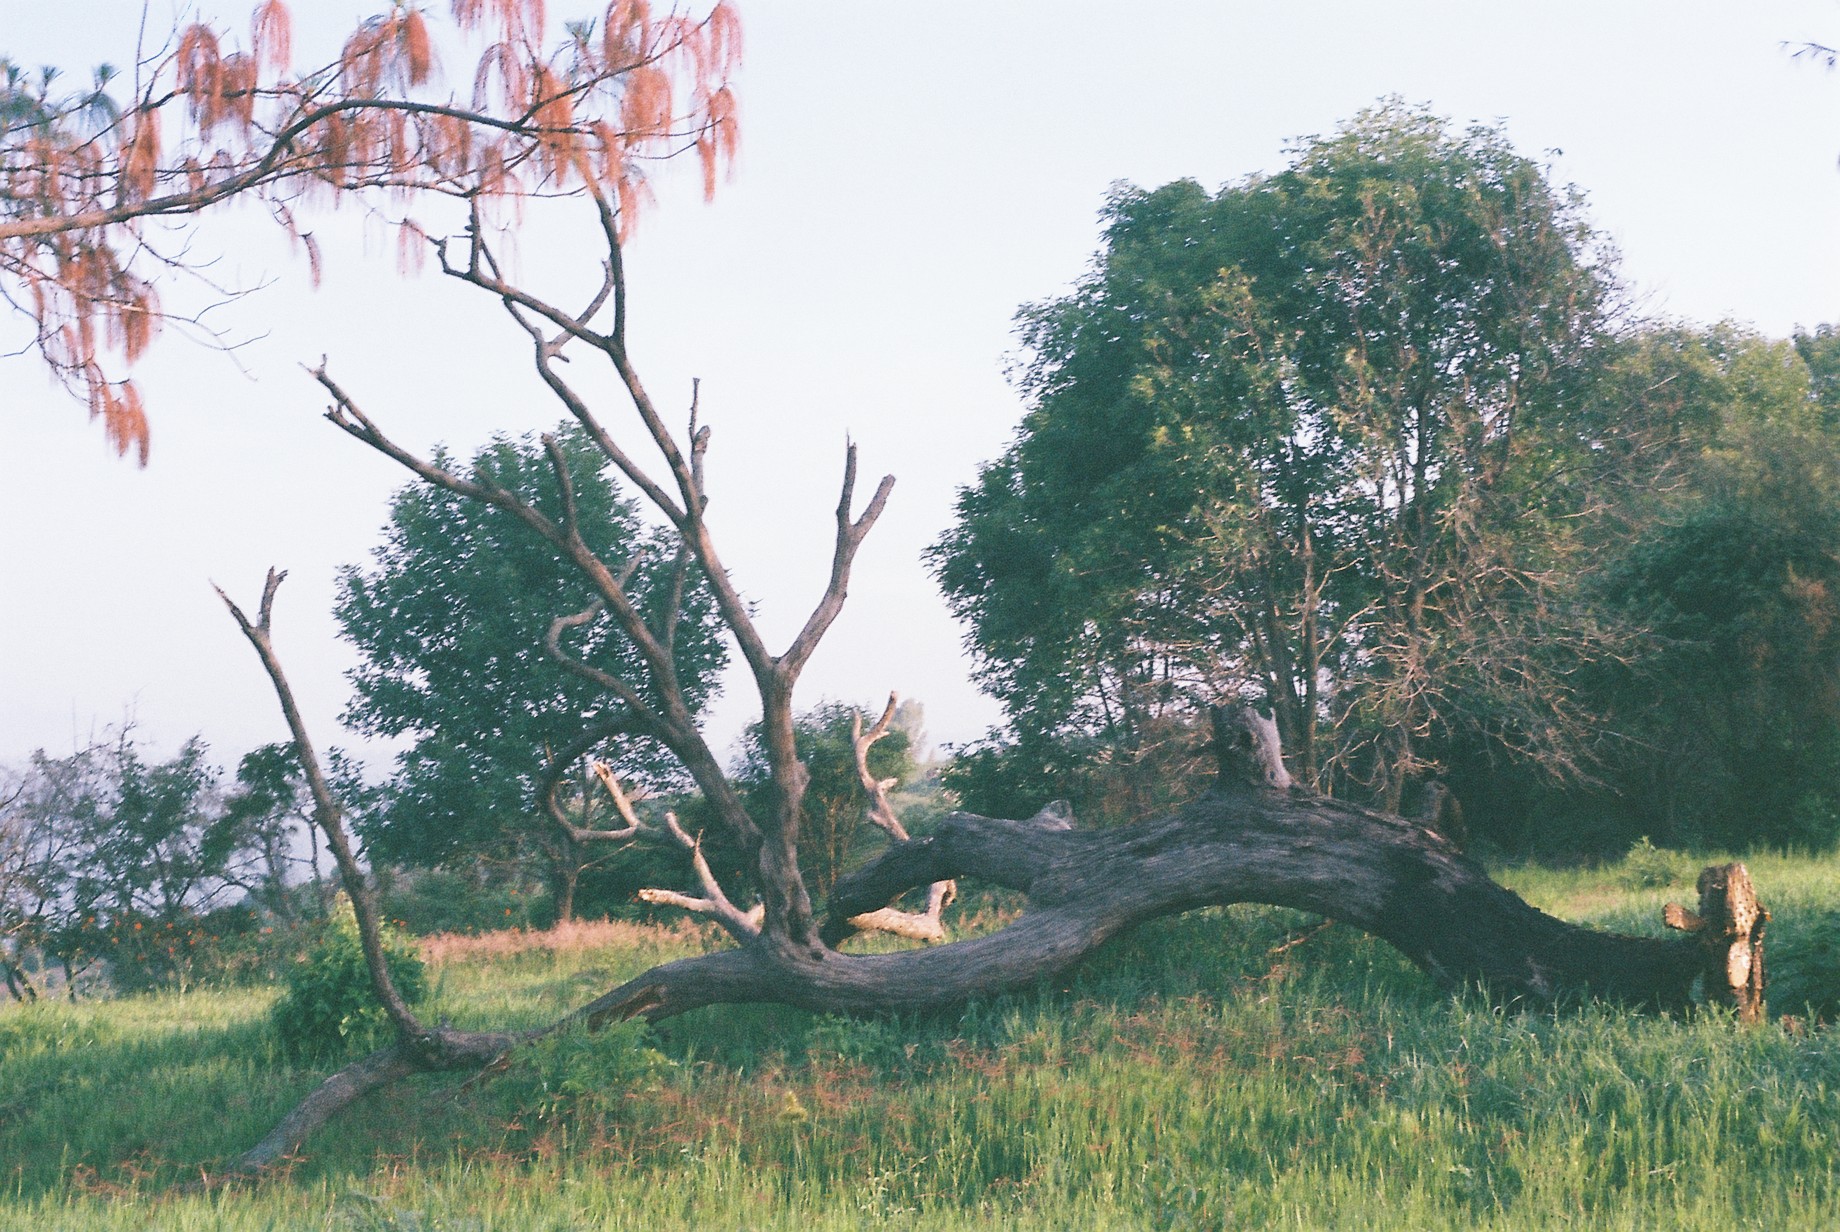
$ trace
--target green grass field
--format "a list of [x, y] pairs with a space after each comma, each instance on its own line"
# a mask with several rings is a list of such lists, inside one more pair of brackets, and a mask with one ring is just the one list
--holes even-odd
[[[430, 1078], [372, 1097], [321, 1133], [288, 1172], [241, 1188], [201, 1191], [197, 1176], [252, 1142], [324, 1072], [293, 1067], [278, 1055], [266, 1018], [274, 990], [246, 989], [0, 1009], [0, 1227], [31, 1229], [1119, 1228], [1840, 1228], [1840, 1035], [1811, 1023], [1801, 1004], [1833, 997], [1840, 883], [1833, 858], [1751, 860], [1758, 888], [1773, 911], [1774, 1010], [1799, 1016], [1748, 1031], [1713, 1013], [1678, 1022], [1595, 1008], [1515, 1016], [1440, 991], [1388, 949], [1348, 929], [1261, 907], [1206, 911], [1148, 926], [1058, 984], [927, 1020], [853, 1021], [772, 1009], [714, 1009], [662, 1026], [551, 1040], [487, 1079]], [[702, 931], [612, 925], [535, 947], [508, 936], [433, 947], [431, 1017], [468, 1025], [539, 1022], [659, 960], [712, 942]], [[1665, 853], [1586, 874], [1510, 869], [1503, 877], [1535, 902], [1568, 917], [1655, 932], [1663, 900], [1690, 900], [1697, 861]]]

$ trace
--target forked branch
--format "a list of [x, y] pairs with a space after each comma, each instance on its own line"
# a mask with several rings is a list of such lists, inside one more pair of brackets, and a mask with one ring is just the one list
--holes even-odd
[[690, 855], [703, 895], [699, 898], [664, 889], [645, 888], [637, 894], [645, 902], [674, 907], [711, 917], [738, 941], [750, 942], [759, 936], [764, 920], [764, 905], [759, 904], [745, 912], [737, 908], [724, 892], [702, 852], [700, 835], [693, 837], [683, 829], [674, 813], [666, 811], [663, 819], [669, 836]]
[[[852, 747], [857, 776], [867, 798], [867, 819], [887, 834], [893, 843], [906, 843], [910, 837], [889, 800], [888, 792], [898, 780], [876, 778], [867, 763], [871, 747], [890, 732], [899, 702], [898, 694], [892, 692], [878, 722], [865, 733], [860, 712], [852, 713]], [[891, 906], [849, 917], [847, 925], [854, 930], [884, 932], [930, 943], [945, 941], [943, 910], [957, 898], [956, 882], [944, 879], [929, 886], [926, 910], [922, 912], [903, 912]]]
[[857, 468], [857, 448], [853, 441], [846, 445], [846, 461], [839, 502], [835, 512], [836, 528], [830, 575], [825, 591], [798, 635], [778, 661], [778, 670], [787, 681], [795, 679], [841, 610], [846, 597], [851, 568], [860, 546], [884, 510], [895, 482], [893, 475], [884, 476], [861, 514], [853, 515], [853, 499]]

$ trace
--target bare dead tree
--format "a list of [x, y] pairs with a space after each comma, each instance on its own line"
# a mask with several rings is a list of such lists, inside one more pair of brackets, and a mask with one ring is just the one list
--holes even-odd
[[[866, 751], [888, 718], [855, 738], [874, 818], [895, 840], [882, 856], [836, 885], [824, 921], [817, 920], [798, 860], [800, 807], [808, 776], [795, 751], [792, 700], [799, 674], [843, 606], [856, 553], [885, 506], [894, 480], [885, 477], [858, 512], [856, 446], [846, 448], [828, 581], [791, 643], [771, 651], [708, 528], [702, 460], [711, 437], [693, 418], [683, 442], [670, 433], [625, 348], [626, 295], [615, 207], [595, 196], [606, 254], [603, 289], [576, 315], [505, 279], [480, 227], [438, 255], [446, 275], [495, 298], [531, 340], [535, 372], [677, 535], [687, 557], [710, 579], [721, 617], [740, 649], [762, 704], [762, 740], [771, 770], [772, 808], [756, 820], [699, 731], [675, 676], [672, 614], [642, 612], [626, 589], [632, 563], [605, 561], [586, 545], [561, 451], [549, 445], [561, 516], [552, 518], [484, 476], [460, 477], [393, 441], [321, 364], [312, 374], [333, 400], [327, 416], [339, 429], [439, 488], [501, 508], [557, 549], [593, 582], [596, 605], [555, 621], [547, 641], [561, 664], [605, 689], [627, 722], [674, 753], [709, 802], [715, 823], [749, 860], [762, 903], [753, 912], [738, 909], [702, 857], [700, 840], [667, 815], [663, 829], [688, 854], [702, 893], [654, 892], [655, 897], [715, 918], [736, 942], [731, 948], [664, 964], [596, 998], [562, 1021], [661, 1020], [711, 1003], [776, 1002], [820, 1011], [878, 1013], [932, 1009], [1029, 984], [1061, 971], [1136, 922], [1204, 905], [1253, 901], [1323, 912], [1387, 940], [1444, 983], [1483, 986], [1503, 1001], [1541, 1005], [1600, 995], [1661, 1011], [1686, 1008], [1702, 976], [1709, 996], [1754, 1017], [1761, 1008], [1761, 912], [1740, 865], [1707, 874], [1697, 915], [1675, 911], [1674, 923], [1698, 926], [1692, 936], [1664, 941], [1598, 933], [1545, 916], [1493, 881], [1442, 837], [1418, 823], [1342, 804], [1293, 783], [1284, 768], [1275, 723], [1249, 712], [1216, 715], [1219, 785], [1201, 800], [1167, 816], [1102, 831], [1079, 830], [1062, 808], [1019, 822], [955, 814], [929, 837], [908, 838], [866, 766]], [[412, 1071], [485, 1065], [534, 1033], [461, 1033], [421, 1025], [390, 987], [376, 935], [376, 913], [270, 642], [270, 609], [280, 575], [271, 574], [257, 621], [231, 610], [270, 672], [315, 795], [316, 814], [354, 898], [373, 978], [399, 1034], [398, 1042], [332, 1076], [242, 1161], [259, 1167], [297, 1148], [310, 1130], [354, 1097]], [[884, 954], [849, 954], [838, 947], [906, 893], [968, 876], [1023, 892], [1029, 909], [1001, 931], [944, 945]], [[629, 453], [556, 366], [565, 351], [600, 357], [620, 379], [646, 442], [664, 464], [661, 480]], [[570, 653], [565, 634], [595, 620], [611, 620], [639, 651], [647, 679], [617, 677]], [[625, 824], [593, 838], [626, 838], [646, 828], [610, 769], [601, 778]]]

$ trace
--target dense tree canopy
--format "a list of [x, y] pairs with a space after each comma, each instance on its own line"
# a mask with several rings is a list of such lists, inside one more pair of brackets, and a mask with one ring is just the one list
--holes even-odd
[[1825, 845], [1840, 835], [1840, 804], [1832, 788], [1840, 756], [1840, 449], [1835, 386], [1824, 377], [1834, 334], [1825, 328], [1789, 341], [1771, 341], [1729, 326], [1700, 330], [1673, 325], [1638, 330], [1619, 340], [1593, 399], [1603, 411], [1644, 427], [1651, 448], [1593, 483], [1600, 507], [1591, 532], [1596, 568], [1579, 578], [1580, 598], [1641, 633], [1615, 655], [1587, 665], [1571, 683], [1585, 705], [1601, 717], [1602, 734], [1591, 780], [1558, 792], [1472, 742], [1456, 741], [1441, 752], [1484, 827], [1512, 846], [1534, 850], [1615, 852], [1641, 836], [1681, 846]]
[[1004, 701], [1017, 732], [1099, 735], [1126, 762], [1200, 702], [1253, 696], [1273, 706], [1297, 773], [1312, 782], [1358, 782], [1391, 804], [1426, 763], [1425, 742], [1450, 725], [1477, 721], [1559, 763], [1569, 754], [1547, 734], [1566, 730], [1565, 691], [1550, 658], [1588, 630], [1567, 627], [1545, 582], [1565, 544], [1541, 473], [1581, 446], [1580, 397], [1604, 328], [1607, 277], [1575, 196], [1554, 187], [1493, 128], [1455, 132], [1426, 113], [1387, 103], [1333, 135], [1300, 143], [1287, 169], [1208, 193], [1191, 182], [1116, 192], [1106, 207], [1105, 249], [1073, 295], [1024, 310], [1021, 386], [1031, 405], [1013, 446], [960, 495], [958, 521], [934, 552], [952, 606], [969, 623], [984, 682]]
[[[346, 721], [367, 733], [408, 738], [386, 806], [360, 828], [368, 849], [377, 858], [428, 866], [485, 856], [509, 859], [535, 847], [549, 862], [553, 888], [563, 894], [588, 858], [542, 812], [545, 774], [575, 772], [576, 790], [562, 793], [577, 812], [598, 806], [599, 788], [589, 790], [582, 762], [601, 757], [655, 790], [680, 785], [680, 772], [636, 716], [592, 682], [566, 671], [545, 652], [553, 620], [589, 608], [593, 586], [555, 550], [504, 511], [417, 483], [396, 493], [386, 534], [367, 567], [342, 571], [336, 617], [361, 656]], [[726, 656], [702, 576], [656, 532], [643, 528], [630, 501], [621, 496], [606, 460], [581, 428], [569, 425], [553, 436], [570, 476], [576, 513], [593, 550], [631, 565], [630, 590], [650, 620], [676, 612], [676, 675], [688, 705], [699, 710], [713, 693]], [[518, 494], [539, 510], [555, 512], [563, 499], [545, 448], [533, 440], [497, 439], [474, 456], [472, 474]], [[573, 647], [583, 660], [615, 675], [637, 674], [638, 651], [605, 620], [593, 620], [576, 632]]]

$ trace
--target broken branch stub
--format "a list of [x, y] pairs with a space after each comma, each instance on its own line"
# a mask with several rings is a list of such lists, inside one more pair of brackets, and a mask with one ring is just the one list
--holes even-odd
[[[911, 839], [886, 794], [898, 780], [877, 778], [868, 767], [868, 754], [873, 745], [889, 733], [899, 704], [899, 694], [892, 692], [878, 721], [865, 732], [861, 712], [852, 712], [852, 743], [855, 771], [867, 798], [867, 820], [886, 833], [892, 843], [905, 843]], [[943, 909], [957, 898], [956, 882], [944, 879], [929, 886], [926, 909], [922, 912], [905, 912], [890, 905], [850, 917], [846, 922], [849, 929], [861, 932], [882, 932], [928, 943], [944, 942], [947, 935], [943, 922]], [[836, 946], [844, 935], [834, 928], [824, 931], [826, 944]]]
[[1758, 899], [1746, 868], [1742, 862], [1704, 868], [1698, 879], [1699, 907], [1697, 915], [1671, 902], [1663, 909], [1666, 926], [1689, 934], [1698, 944], [1703, 955], [1703, 993], [1708, 1003], [1732, 1007], [1741, 1023], [1762, 1022], [1765, 1006], [1764, 937], [1771, 915]]

